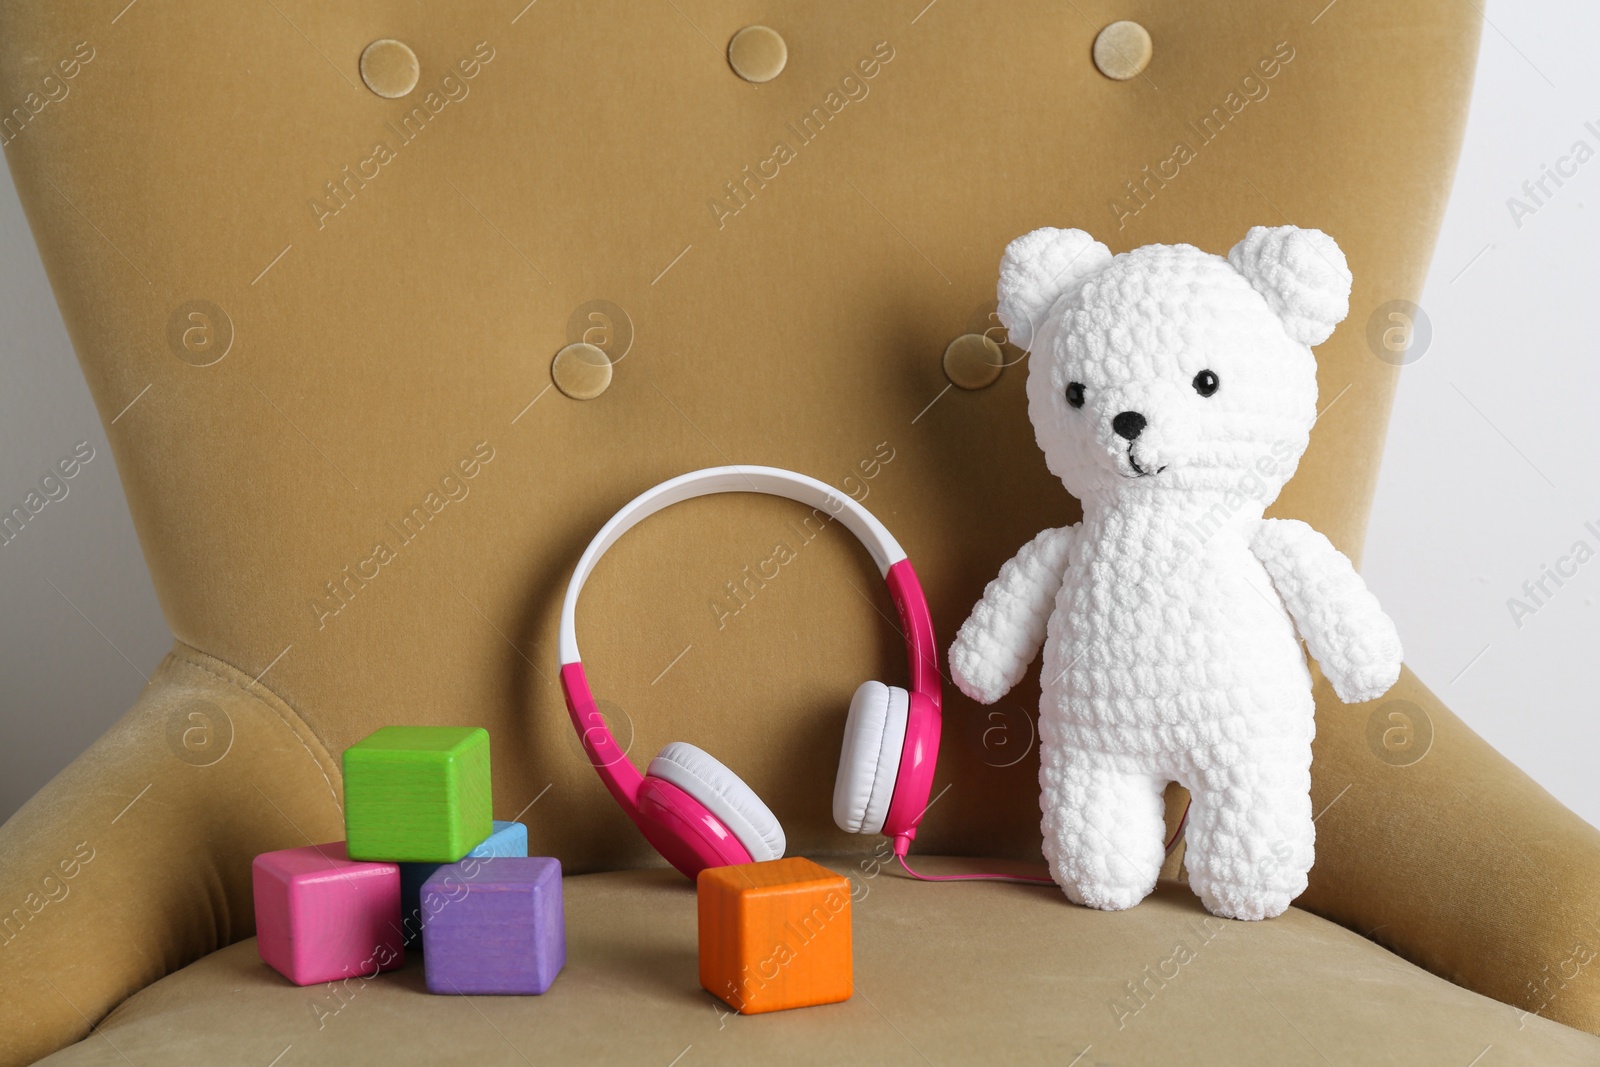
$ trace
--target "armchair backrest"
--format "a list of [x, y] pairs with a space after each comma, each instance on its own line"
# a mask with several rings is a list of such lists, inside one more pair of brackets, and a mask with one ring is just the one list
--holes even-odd
[[[478, 723], [492, 734], [496, 815], [526, 814], [533, 848], [584, 871], [653, 861], [585, 762], [556, 686], [559, 597], [581, 547], [614, 511], [641, 489], [690, 469], [733, 462], [793, 467], [865, 502], [907, 548], [927, 589], [943, 645], [1002, 561], [1041, 528], [1075, 520], [1077, 507], [1046, 471], [1025, 415], [1022, 365], [980, 391], [951, 388], [940, 361], [952, 339], [992, 328], [997, 260], [1007, 240], [1043, 224], [1084, 227], [1117, 251], [1158, 240], [1226, 251], [1252, 224], [1294, 222], [1336, 234], [1356, 275], [1351, 317], [1317, 353], [1326, 414], [1275, 513], [1306, 518], [1350, 553], [1358, 552], [1396, 374], [1365, 337], [1371, 311], [1419, 290], [1456, 156], [1476, 43], [1477, 11], [1441, 0], [1408, 0], [1372, 17], [1254, 0], [1226, 5], [1137, 4], [1119, 13], [1149, 29], [1154, 57], [1142, 74], [1114, 81], [1095, 67], [1096, 25], [1075, 5], [788, 4], [760, 17], [735, 4], [278, 4], [252, 10], [192, 1], [132, 7], [111, 21], [54, 3], [10, 4], [0, 34], [6, 153], [86, 376], [107, 429], [172, 632], [281, 696], [334, 754], [384, 723]], [[854, 847], [830, 820], [830, 794], [847, 699], [863, 678], [904, 679], [890, 602], [865, 551], [800, 506], [739, 495], [695, 501], [656, 516], [613, 549], [591, 580], [578, 620], [591, 679], [640, 762], [675, 738], [700, 743], [745, 777], [777, 812], [797, 853]], [[928, 817], [921, 843], [931, 850], [1038, 855], [1031, 690], [982, 711], [949, 690], [939, 778], [953, 786]], [[770, 21], [787, 45], [787, 65], [769, 82], [744, 81], [725, 59], [726, 42], [750, 21]], [[359, 58], [377, 38], [400, 40], [420, 61], [416, 88], [396, 98], [369, 89]], [[405, 83], [404, 51], [377, 52], [366, 75], [386, 93]], [[571, 355], [553, 384], [555, 353], [582, 340], [610, 354], [604, 369]]]

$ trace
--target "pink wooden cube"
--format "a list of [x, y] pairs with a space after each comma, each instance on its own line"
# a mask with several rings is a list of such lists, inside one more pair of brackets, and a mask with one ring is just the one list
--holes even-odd
[[404, 963], [400, 910], [400, 872], [396, 863], [349, 860], [343, 841], [260, 854], [253, 861], [252, 874], [259, 953], [263, 961], [300, 986], [359, 976], [370, 977]]

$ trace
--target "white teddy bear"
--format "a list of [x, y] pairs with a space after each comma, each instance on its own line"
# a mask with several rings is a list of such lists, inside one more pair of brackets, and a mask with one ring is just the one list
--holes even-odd
[[1192, 792], [1186, 863], [1190, 885], [1214, 914], [1241, 919], [1276, 917], [1306, 888], [1315, 830], [1309, 795], [1314, 699], [1297, 629], [1343, 701], [1375, 700], [1398, 679], [1402, 652], [1396, 629], [1345, 557], [1305, 522], [1262, 518], [1299, 461], [1317, 416], [1316, 364], [1309, 346], [1323, 342], [1347, 313], [1351, 276], [1337, 243], [1320, 231], [1287, 227], [1254, 229], [1224, 258], [1184, 245], [1150, 245], [1116, 256], [1081, 230], [1039, 229], [1010, 243], [1000, 264], [999, 313], [1012, 341], [1032, 354], [1027, 386], [1029, 415], [1049, 469], [1082, 504], [1082, 522], [1039, 534], [999, 571], [949, 649], [950, 668], [961, 691], [987, 705], [1012, 689], [1044, 646], [1039, 723], [1044, 850], [1054, 878], [1072, 901], [1103, 909], [1127, 909], [1151, 893], [1164, 859], [1163, 789], [1173, 780]]

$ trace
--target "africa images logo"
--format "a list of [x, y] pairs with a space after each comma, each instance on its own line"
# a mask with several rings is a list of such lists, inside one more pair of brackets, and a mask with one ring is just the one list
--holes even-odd
[[384, 123], [388, 135], [375, 141], [367, 155], [356, 163], [353, 169], [349, 164], [342, 166], [334, 178], [325, 182], [323, 192], [307, 201], [318, 230], [323, 230], [329, 220], [351, 206], [359, 192], [382, 175], [386, 167], [398, 158], [401, 151], [422, 135], [442, 114], [451, 103], [461, 103], [471, 94], [471, 83], [496, 56], [496, 52], [486, 40], [474, 46], [472, 54], [458, 61], [440, 80], [438, 86], [423, 93], [418, 103], [394, 120]]
[[708, 201], [709, 210], [719, 229], [753, 202], [759, 192], [783, 173], [783, 169], [799, 158], [799, 151], [815, 141], [853, 103], [862, 103], [870, 93], [870, 83], [897, 54], [889, 41], [880, 41], [874, 47], [871, 55], [860, 60], [829, 89], [818, 104], [784, 126], [786, 136], [776, 140], [767, 157], [752, 165], [745, 164], [738, 176], [724, 183], [723, 192]]

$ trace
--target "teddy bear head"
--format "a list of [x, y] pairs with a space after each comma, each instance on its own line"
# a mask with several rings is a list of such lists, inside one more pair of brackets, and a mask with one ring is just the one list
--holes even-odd
[[1011, 242], [1001, 262], [998, 312], [1012, 342], [1032, 354], [1027, 385], [1030, 418], [1050, 469], [1080, 501], [1158, 494], [1163, 500], [1237, 493], [1264, 510], [1293, 473], [1316, 418], [1316, 363], [1309, 347], [1325, 340], [1346, 314], [1352, 278], [1338, 244], [1320, 230], [1255, 227], [1224, 258], [1186, 245], [1147, 245], [1116, 256], [1082, 230], [1043, 228]]

